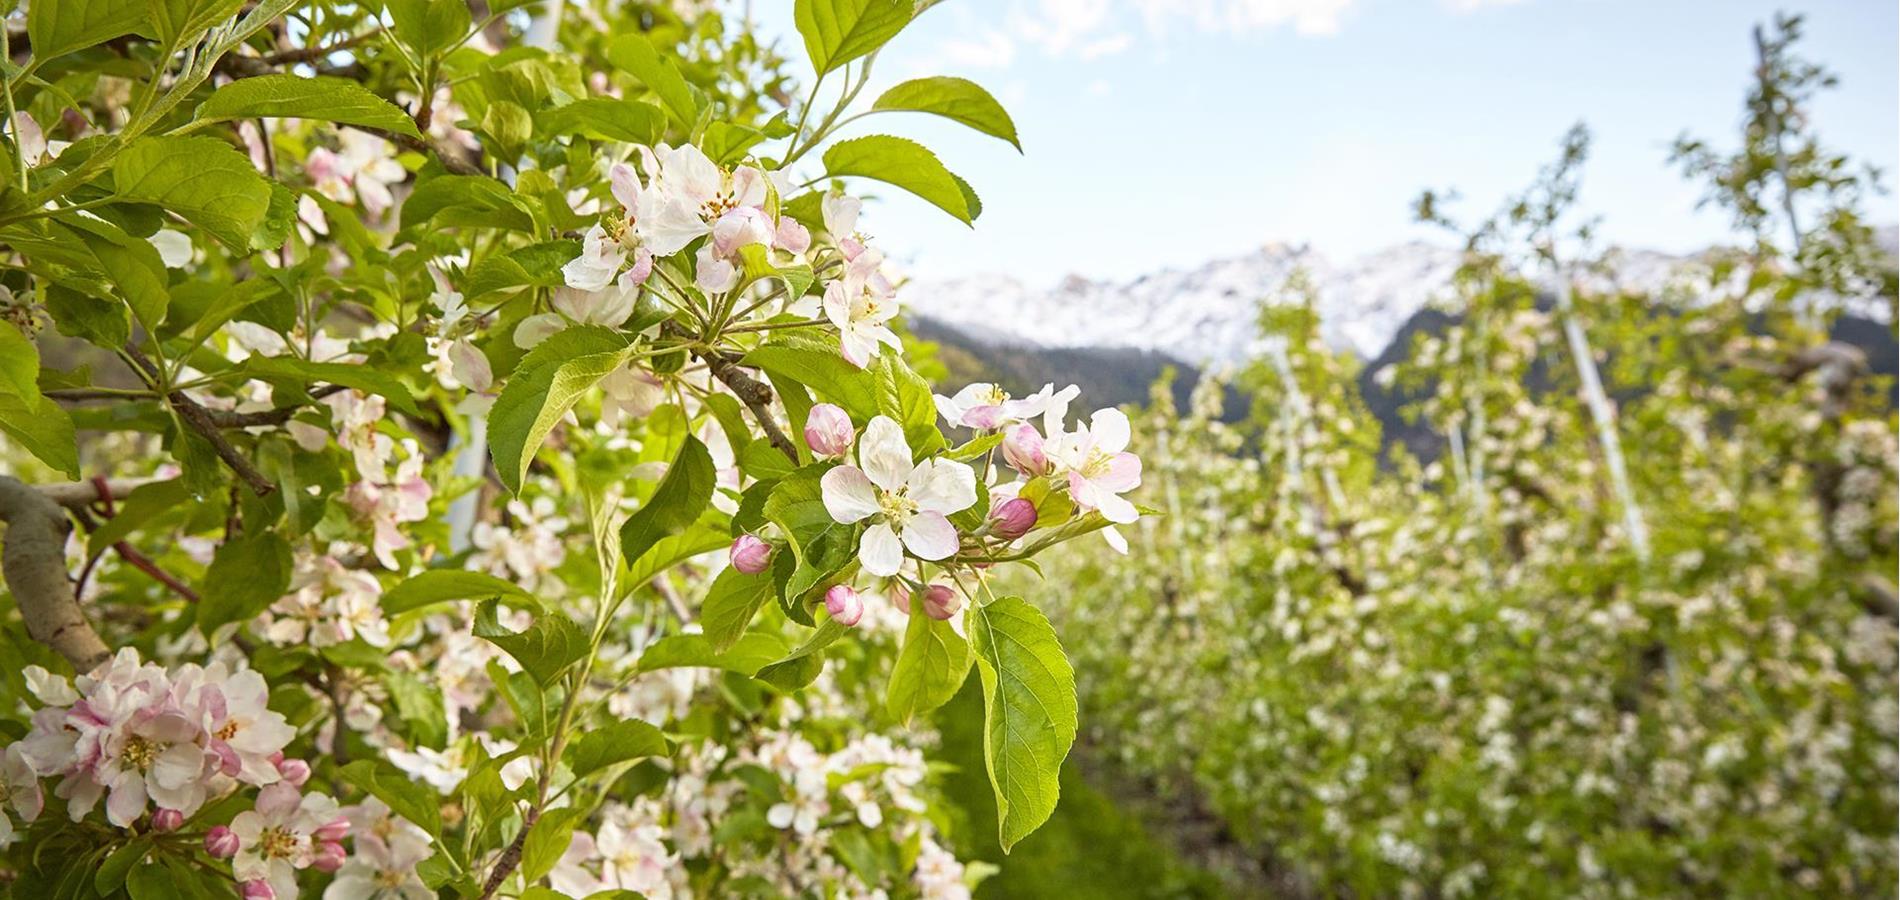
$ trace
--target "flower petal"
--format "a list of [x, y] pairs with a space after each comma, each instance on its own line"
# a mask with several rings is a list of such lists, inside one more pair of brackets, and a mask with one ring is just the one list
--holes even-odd
[[880, 415], [870, 421], [860, 439], [858, 448], [859, 462], [872, 483], [885, 490], [895, 490], [904, 485], [913, 471], [912, 454], [901, 426], [891, 418]]
[[903, 562], [903, 546], [896, 535], [888, 524], [880, 522], [871, 526], [864, 535], [859, 550], [859, 558], [866, 573], [879, 577], [890, 577], [897, 573]]
[[876, 489], [863, 471], [856, 467], [845, 465], [828, 470], [821, 478], [821, 496], [827, 511], [836, 522], [850, 524], [880, 512]]
[[956, 529], [942, 514], [934, 512], [923, 512], [916, 515], [907, 523], [902, 536], [903, 543], [912, 553], [922, 559], [935, 561], [949, 557], [957, 551], [959, 544]]
[[933, 458], [918, 466], [911, 474], [908, 480], [910, 498], [924, 511], [947, 514], [967, 509], [976, 502], [974, 470], [968, 465], [952, 460]]

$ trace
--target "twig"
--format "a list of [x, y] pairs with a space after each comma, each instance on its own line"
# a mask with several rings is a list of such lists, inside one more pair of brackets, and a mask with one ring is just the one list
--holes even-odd
[[[770, 386], [754, 378], [738, 365], [740, 355], [716, 350], [704, 350], [694, 349], [692, 355], [707, 365], [709, 373], [728, 388], [750, 410], [764, 432], [769, 443], [786, 455], [795, 466], [799, 461], [795, 446], [779, 427], [773, 417], [770, 406], [775, 396]], [[685, 338], [684, 330], [669, 321], [663, 328], [664, 332]]]
[[[259, 496], [266, 496], [275, 490], [275, 485], [223, 436], [219, 425], [208, 410], [181, 390], [172, 390], [166, 396], [181, 423], [190, 428], [211, 445], [215, 453]], [[155, 389], [160, 387], [157, 383], [158, 368], [133, 344], [127, 343], [124, 348], [128, 358]]]

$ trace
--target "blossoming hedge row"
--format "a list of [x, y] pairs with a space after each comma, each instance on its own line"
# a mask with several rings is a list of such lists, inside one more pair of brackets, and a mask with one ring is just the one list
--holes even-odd
[[[1473, 236], [1441, 329], [1416, 335], [1404, 360], [1370, 375], [1440, 440], [1430, 460], [1383, 446], [1356, 359], [1326, 348], [1308, 298], [1297, 292], [1266, 309], [1262, 357], [1233, 376], [1255, 398], [1251, 418], [1220, 422], [1221, 387], [1204, 385], [1191, 409], [1176, 411], [1163, 390], [1136, 425], [1149, 444], [1146, 491], [1169, 514], [1141, 524], [1142, 554], [1052, 561], [1053, 615], [1074, 647], [1092, 743], [1165, 787], [1199, 792], [1281, 880], [1317, 896], [1712, 897], [1890, 896], [1897, 874], [1896, 513], [1896, 424], [1891, 379], [1875, 377], [1861, 349], [1828, 341], [1828, 325], [1844, 311], [1891, 315], [1895, 266], [1858, 218], [1856, 168], [1822, 151], [1784, 103], [1805, 104], [1813, 70], [1788, 53], [1789, 30], [1776, 31], [1751, 106], [1743, 151], [1720, 161], [1711, 191], [1757, 240], [1654, 294], [1618, 288], [1613, 267], [1551, 266], [1575, 240], [1556, 231], [1575, 194], [1582, 135], [1537, 186]], [[1794, 177], [1784, 185], [1770, 154], [1778, 126]], [[1804, 215], [1796, 227], [1773, 211], [1785, 186]]]
[[985, 753], [1006, 848], [1047, 819], [1078, 723], [1070, 663], [1036, 604], [992, 589], [998, 574], [1068, 540], [1139, 521], [1129, 420], [1113, 409], [1072, 420], [1073, 387], [1014, 400], [988, 384], [938, 396], [904, 357], [896, 274], [859, 223], [864, 179], [906, 191], [968, 224], [983, 208], [974, 190], [913, 140], [843, 131], [867, 115], [936, 114], [1016, 145], [1014, 122], [985, 90], [961, 78], [915, 78], [858, 103], [881, 47], [930, 6], [906, 0], [798, 0], [794, 18], [814, 79], [802, 93], [746, 23], [691, 4], [278, 0], [37, 0], [7, 19], [0, 201], [0, 444], [5, 596], [0, 617], [0, 879], [19, 897], [160, 897], [965, 896], [983, 873], [958, 862], [937, 801], [925, 719], [976, 671], [985, 701]]

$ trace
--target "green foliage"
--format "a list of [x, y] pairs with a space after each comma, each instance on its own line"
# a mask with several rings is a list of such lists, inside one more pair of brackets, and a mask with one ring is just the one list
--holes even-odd
[[971, 643], [984, 689], [985, 709], [985, 755], [997, 801], [1000, 843], [1005, 853], [1047, 820], [1056, 805], [1061, 764], [1074, 742], [1077, 725], [1077, 707], [1073, 672], [1045, 616], [1020, 598], [1006, 597], [973, 609], [970, 622]]

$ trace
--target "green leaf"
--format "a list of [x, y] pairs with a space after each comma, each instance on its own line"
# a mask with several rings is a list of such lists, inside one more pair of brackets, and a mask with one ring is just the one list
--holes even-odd
[[705, 634], [716, 652], [724, 652], [734, 645], [757, 613], [773, 596], [774, 583], [769, 571], [748, 575], [728, 566], [716, 579], [703, 602], [700, 616]]
[[[504, 387], [502, 396], [515, 395], [508, 410], [512, 422], [520, 412], [539, 405], [526, 428], [494, 434], [492, 450], [502, 480], [512, 491], [518, 493], [536, 452], [553, 429], [585, 394], [626, 361], [628, 353], [623, 349], [585, 355], [567, 360], [552, 368], [546, 380], [511, 378]], [[504, 460], [512, 464], [502, 469]], [[499, 397], [495, 406], [502, 405]]]
[[58, 223], [73, 239], [82, 243], [96, 260], [100, 269], [118, 290], [137, 320], [149, 332], [156, 331], [164, 318], [170, 302], [165, 266], [152, 244], [143, 238], [131, 236], [108, 222], [83, 216], [76, 216]]
[[651, 41], [644, 34], [632, 33], [614, 39], [607, 48], [608, 59], [617, 67], [637, 78], [658, 96], [665, 109], [681, 124], [690, 128], [698, 121], [700, 101], [673, 61], [662, 56]]
[[197, 110], [195, 118], [200, 121], [215, 121], [261, 117], [312, 119], [381, 129], [412, 137], [420, 136], [411, 117], [395, 106], [352, 80], [328, 76], [305, 77], [285, 72], [237, 80], [220, 87]]
[[569, 361], [592, 358], [593, 362], [571, 369], [562, 385], [571, 389], [608, 356], [619, 358], [628, 345], [626, 339], [608, 328], [590, 327], [569, 328], [550, 336], [521, 359], [491, 408], [489, 418], [489, 440], [498, 475], [509, 490], [517, 492], [534, 453], [556, 421], [579, 399], [578, 390], [557, 400], [565, 403], [551, 419], [543, 420], [559, 373]]
[[846, 531], [851, 527], [835, 521], [823, 503], [821, 479], [833, 464], [826, 462], [803, 467], [782, 478], [766, 500], [762, 509], [765, 518], [778, 526], [787, 537], [796, 558], [802, 562], [816, 552], [818, 542], [832, 530]]
[[983, 133], [1005, 140], [1021, 152], [1021, 147], [1013, 120], [999, 102], [984, 88], [966, 79], [948, 76], [937, 76], [906, 81], [887, 90], [873, 104], [873, 110], [925, 112], [950, 119]]
[[[171, 860], [165, 865], [153, 865], [134, 867], [128, 874], [125, 887], [131, 900], [185, 900], [189, 895], [184, 892], [186, 880], [197, 877], [190, 871], [176, 871], [171, 867], [178, 864], [176, 860]], [[197, 887], [204, 887], [202, 883]]]
[[795, 300], [804, 296], [816, 279], [809, 265], [798, 261], [783, 251], [774, 251], [763, 244], [750, 244], [740, 247], [740, 253], [744, 272], [749, 281], [764, 278], [779, 278], [785, 286], [788, 300]]
[[971, 224], [980, 212], [980, 205], [974, 202], [974, 195], [961, 180], [947, 169], [930, 150], [911, 140], [885, 135], [871, 135], [837, 143], [825, 151], [824, 160], [829, 177], [861, 176], [884, 182], [906, 190], [932, 203], [966, 224]]
[[955, 632], [948, 621], [934, 619], [918, 610], [910, 616], [903, 647], [895, 663], [886, 693], [886, 705], [892, 717], [902, 722], [908, 722], [915, 716], [938, 708], [953, 698], [965, 680], [974, 659], [967, 641]]
[[810, 684], [821, 673], [823, 661], [821, 651], [842, 637], [850, 629], [827, 616], [806, 641], [783, 658], [759, 670], [755, 677], [788, 692], [800, 689]]
[[465, 0], [387, 0], [386, 6], [397, 37], [420, 55], [427, 56], [451, 49], [469, 33], [472, 23], [471, 16]]
[[130, 870], [148, 854], [154, 845], [154, 839], [147, 834], [133, 839], [115, 850], [100, 865], [93, 876], [93, 887], [101, 895], [110, 895], [118, 891], [125, 881]]
[[47, 465], [74, 479], [81, 477], [74, 427], [69, 414], [50, 399], [43, 396], [38, 387], [39, 356], [36, 346], [10, 323], [0, 322], [0, 431]]
[[589, 809], [585, 806], [569, 806], [546, 811], [536, 820], [524, 839], [521, 866], [524, 882], [530, 884], [543, 878], [556, 865], [571, 843], [575, 828], [585, 817]]
[[690, 667], [715, 668], [751, 676], [767, 665], [783, 657], [789, 648], [787, 642], [779, 636], [760, 632], [746, 632], [725, 652], [715, 652], [709, 639], [703, 634], [688, 634], [668, 636], [657, 641], [645, 650], [639, 661], [639, 671], [646, 672], [669, 668]]
[[901, 425], [914, 456], [919, 458], [933, 454], [944, 446], [945, 442], [936, 424], [938, 413], [929, 384], [917, 374], [895, 353], [885, 353], [873, 359], [867, 369], [873, 379], [876, 413], [889, 417]]
[[770, 342], [752, 350], [743, 358], [742, 365], [763, 369], [776, 378], [785, 378], [803, 385], [818, 393], [821, 397], [842, 407], [858, 422], [866, 422], [878, 413], [876, 386], [872, 375], [853, 365], [841, 355], [836, 341], [802, 334], [782, 334]]
[[397, 720], [414, 743], [437, 749], [444, 747], [448, 734], [447, 711], [441, 690], [435, 683], [405, 672], [391, 671], [383, 674], [382, 679], [398, 714]]
[[406, 414], [419, 416], [420, 412], [407, 388], [393, 376], [375, 368], [357, 364], [312, 362], [292, 357], [252, 357], [245, 364], [250, 374], [267, 381], [289, 381], [306, 387], [310, 382], [321, 381], [359, 390], [384, 397], [390, 407]]
[[660, 540], [683, 530], [696, 521], [710, 503], [716, 472], [708, 450], [698, 438], [688, 435], [651, 498], [631, 515], [621, 528], [620, 535], [624, 559], [638, 559]]
[[234, 16], [243, 6], [243, 0], [150, 0], [151, 19], [156, 35], [161, 43], [175, 47], [182, 46], [182, 40], [194, 39], [212, 26]]
[[794, 6], [794, 19], [816, 73], [822, 75], [866, 54], [876, 51], [904, 28], [912, 18], [913, 0], [797, 0]]
[[629, 564], [624, 583], [628, 585], [639, 585], [677, 564], [700, 554], [727, 547], [731, 541], [729, 517], [715, 509], [708, 509], [691, 527], [658, 541], [638, 559]]
[[1078, 724], [1073, 672], [1049, 623], [1039, 610], [1018, 597], [1004, 597], [985, 606], [971, 608], [966, 624], [974, 648], [985, 699], [984, 753], [997, 803], [1000, 844], [1006, 852], [1043, 823], [1055, 809], [1059, 793], [1059, 770], [1074, 741]]
[[660, 107], [648, 102], [601, 97], [583, 99], [541, 111], [535, 116], [542, 131], [552, 135], [577, 135], [591, 140], [614, 141], [633, 144], [656, 144], [664, 134], [667, 114]]
[[432, 788], [412, 780], [392, 765], [379, 759], [365, 759], [352, 762], [342, 767], [340, 773], [344, 780], [381, 800], [397, 815], [421, 827], [432, 836], [439, 836], [441, 831], [440, 804]]
[[139, 30], [149, 21], [150, 9], [145, 0], [44, 0], [30, 5], [27, 12], [27, 27], [35, 59], [42, 62]]
[[270, 185], [244, 154], [222, 140], [206, 136], [187, 137], [145, 137], [137, 139], [115, 158], [111, 166], [119, 199], [158, 205], [202, 228], [236, 251], [248, 251], [252, 235], [264, 221], [272, 200]]
[[393, 616], [437, 603], [455, 600], [501, 598], [534, 601], [531, 594], [515, 584], [482, 572], [452, 569], [432, 569], [418, 574], [384, 593], [381, 599], [381, 606], [386, 615]]
[[499, 601], [490, 598], [479, 605], [473, 621], [473, 634], [489, 641], [508, 653], [543, 687], [551, 684], [570, 666], [587, 656], [590, 651], [590, 636], [576, 623], [558, 610], [549, 611], [537, 617], [531, 626], [521, 632], [514, 632], [501, 625], [498, 618]]
[[101, 553], [158, 515], [178, 508], [190, 500], [191, 493], [180, 478], [140, 485], [120, 500], [116, 514], [103, 522], [88, 537], [88, 553], [93, 554]]
[[494, 178], [478, 175], [438, 175], [419, 183], [404, 202], [400, 217], [400, 227], [405, 230], [415, 228], [439, 218], [438, 226], [492, 227], [531, 232], [536, 230], [532, 213], [507, 185]]
[[664, 756], [670, 753], [668, 742], [658, 728], [643, 721], [628, 719], [619, 721], [589, 732], [574, 743], [568, 753], [568, 762], [575, 778], [580, 778], [617, 764], [650, 756]]
[[467, 301], [472, 302], [492, 294], [529, 287], [557, 288], [564, 285], [563, 266], [582, 252], [581, 242], [572, 240], [556, 240], [531, 245], [499, 254], [491, 255], [474, 264], [467, 272], [460, 287]]
[[196, 607], [198, 626], [207, 635], [226, 623], [242, 621], [258, 615], [288, 590], [293, 568], [292, 550], [287, 541], [274, 532], [265, 532], [253, 537], [235, 537], [217, 548], [205, 578], [203, 595]]

